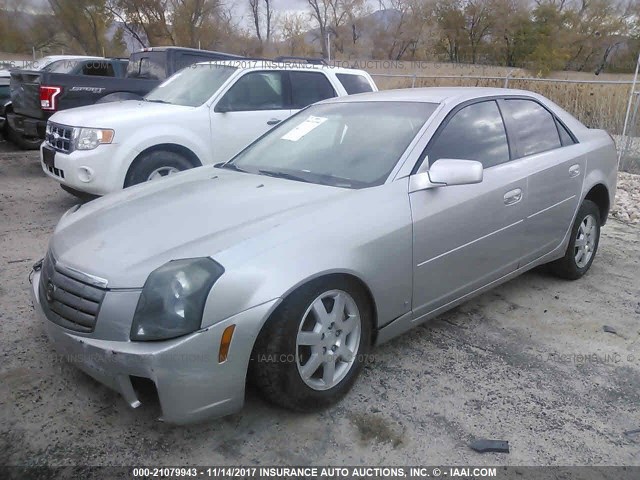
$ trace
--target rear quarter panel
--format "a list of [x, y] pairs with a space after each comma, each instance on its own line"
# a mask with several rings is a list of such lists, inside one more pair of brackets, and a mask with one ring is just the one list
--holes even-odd
[[592, 188], [599, 184], [603, 184], [608, 190], [610, 206], [614, 205], [617, 181], [617, 154], [614, 141], [605, 130], [589, 129], [579, 137], [581, 143], [587, 144], [589, 148], [586, 171], [582, 192], [582, 198], [584, 199]]

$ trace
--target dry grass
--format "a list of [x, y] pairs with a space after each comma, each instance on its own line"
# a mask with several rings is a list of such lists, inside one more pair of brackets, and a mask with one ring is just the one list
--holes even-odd
[[[622, 132], [629, 92], [629, 85], [621, 84], [594, 84], [556, 83], [542, 80], [527, 80], [515, 78], [510, 78], [508, 88], [529, 90], [542, 94], [567, 110], [591, 128], [601, 128], [618, 135]], [[443, 79], [421, 78], [416, 78], [415, 87], [456, 86], [504, 87], [504, 80], [488, 79], [470, 79], [462, 76], [455, 79], [447, 78]], [[404, 88], [411, 87], [413, 80], [409, 78], [388, 78], [375, 76], [376, 82], [381, 89]]]
[[[372, 74], [380, 89], [386, 89], [419, 87], [466, 86], [489, 87], [504, 87], [504, 77], [510, 74], [508, 86], [512, 88], [533, 91], [546, 96], [575, 116], [586, 125], [592, 128], [601, 128], [613, 134], [620, 144], [630, 89], [630, 84], [567, 83], [548, 81], [552, 79], [562, 79], [596, 81], [631, 81], [632, 75], [626, 74], [604, 74], [596, 77], [593, 73], [575, 72], [555, 72], [548, 78], [536, 78], [532, 73], [523, 70], [492, 66], [415, 63], [405, 62], [383, 64], [379, 61], [371, 68], [365, 68]], [[640, 171], [640, 151], [635, 141], [620, 165], [622, 170], [634, 172]], [[630, 135], [640, 137], [640, 124], [630, 128]], [[415, 79], [408, 77], [386, 77], [379, 75], [418, 75]], [[457, 78], [420, 78], [421, 75], [428, 76], [454, 76]], [[479, 79], [468, 77], [502, 77], [495, 79], [486, 78]], [[636, 120], [640, 121], [640, 111]]]

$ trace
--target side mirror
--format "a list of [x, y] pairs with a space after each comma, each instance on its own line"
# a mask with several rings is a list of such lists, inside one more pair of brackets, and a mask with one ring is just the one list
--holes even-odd
[[469, 160], [451, 159], [440, 159], [433, 163], [428, 171], [414, 175], [410, 179], [410, 193], [417, 191], [446, 186], [474, 184], [482, 182], [483, 178], [483, 166], [481, 162]]

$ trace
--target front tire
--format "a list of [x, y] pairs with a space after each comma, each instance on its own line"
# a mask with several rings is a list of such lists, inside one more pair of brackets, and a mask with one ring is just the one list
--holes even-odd
[[571, 280], [575, 280], [581, 278], [589, 269], [596, 255], [599, 243], [601, 221], [599, 208], [595, 203], [589, 200], [584, 200], [579, 210], [574, 222], [571, 233], [571, 239], [564, 257], [550, 264], [550, 268], [553, 273], [559, 277]]
[[253, 380], [266, 399], [275, 404], [296, 411], [314, 411], [328, 406], [336, 402], [347, 393], [354, 383], [363, 365], [363, 360], [370, 349], [371, 337], [372, 311], [368, 297], [358, 283], [345, 277], [332, 276], [309, 283], [292, 294], [278, 307], [261, 332], [254, 348], [251, 367]]
[[125, 188], [145, 182], [159, 179], [188, 169], [193, 168], [193, 164], [184, 156], [176, 152], [165, 150], [156, 150], [143, 154], [134, 161], [127, 174], [124, 185]]

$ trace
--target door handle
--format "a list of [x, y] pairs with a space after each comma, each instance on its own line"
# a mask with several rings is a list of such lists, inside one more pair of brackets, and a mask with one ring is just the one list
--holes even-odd
[[517, 203], [521, 201], [523, 196], [522, 192], [523, 191], [519, 188], [512, 190], [504, 194], [504, 204], [507, 205], [512, 205]]
[[267, 125], [271, 125], [269, 126], [275, 125], [281, 122], [281, 120], [279, 119], [273, 118], [267, 121]]
[[572, 165], [569, 169], [569, 174], [570, 178], [573, 178], [579, 176], [581, 171], [580, 169], [580, 165], [578, 164], [574, 164], [576, 165]]

